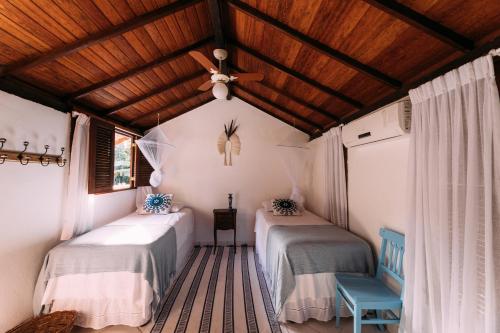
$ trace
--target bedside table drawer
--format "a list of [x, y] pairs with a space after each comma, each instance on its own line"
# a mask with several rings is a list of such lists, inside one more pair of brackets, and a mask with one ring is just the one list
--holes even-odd
[[234, 218], [232, 214], [216, 214], [215, 216], [215, 220], [216, 228], [221, 230], [232, 229], [233, 229], [235, 224], [234, 222]]

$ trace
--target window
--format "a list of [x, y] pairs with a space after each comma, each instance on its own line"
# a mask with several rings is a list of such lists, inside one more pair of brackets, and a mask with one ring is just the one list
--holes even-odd
[[113, 190], [124, 189], [132, 187], [133, 173], [133, 167], [132, 163], [133, 159], [133, 138], [127, 134], [123, 134], [115, 130], [114, 147], [114, 165], [113, 186]]
[[129, 133], [118, 129], [106, 122], [101, 121], [97, 119], [92, 119], [90, 129], [89, 158], [90, 162], [89, 167], [89, 193], [94, 194], [108, 193], [115, 191], [130, 189], [140, 186], [145, 186], [149, 185], [149, 178], [153, 170], [147, 161], [137, 148], [135, 144], [136, 137]]

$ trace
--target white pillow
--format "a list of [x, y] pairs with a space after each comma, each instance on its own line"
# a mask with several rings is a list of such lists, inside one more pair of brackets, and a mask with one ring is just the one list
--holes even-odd
[[178, 212], [186, 206], [184, 203], [178, 202], [173, 202], [172, 206], [170, 210], [171, 213], [174, 213]]
[[272, 204], [273, 200], [267, 200], [262, 202], [262, 205], [265, 211], [270, 212], [274, 211], [273, 210], [273, 208]]
[[156, 194], [148, 194], [144, 202], [142, 209], [138, 210], [138, 214], [156, 214], [165, 215], [171, 212], [170, 211], [172, 206], [173, 194], [167, 194], [160, 193]]

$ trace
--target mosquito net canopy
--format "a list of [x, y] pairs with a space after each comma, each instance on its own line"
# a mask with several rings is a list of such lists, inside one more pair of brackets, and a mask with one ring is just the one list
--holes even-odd
[[136, 143], [138, 147], [146, 159], [154, 169], [150, 177], [150, 185], [157, 188], [161, 183], [163, 178], [162, 166], [165, 165], [167, 158], [174, 148], [174, 146], [169, 143], [166, 136], [159, 126], [157, 126], [149, 132], [142, 138], [137, 140]]
[[281, 161], [285, 172], [292, 186], [292, 190], [290, 198], [296, 202], [302, 207], [305, 205], [305, 198], [302, 190], [306, 178], [310, 157], [310, 152], [304, 140], [295, 136], [291, 136], [281, 140], [275, 147], [275, 150]]

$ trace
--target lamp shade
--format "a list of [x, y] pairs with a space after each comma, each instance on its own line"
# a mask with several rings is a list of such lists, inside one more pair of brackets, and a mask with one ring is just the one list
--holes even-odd
[[220, 99], [226, 99], [228, 93], [228, 89], [226, 85], [223, 83], [217, 82], [219, 83], [215, 83], [213, 87], [212, 92], [215, 98]]

